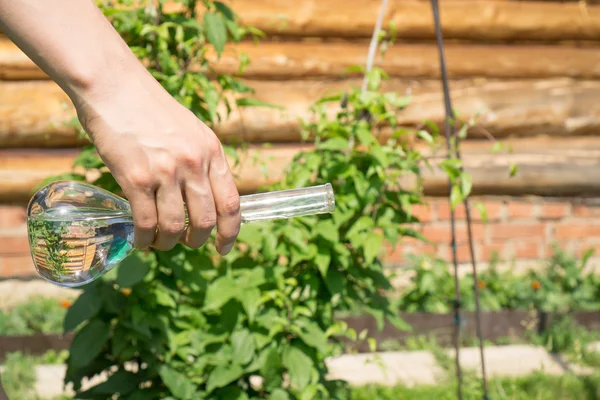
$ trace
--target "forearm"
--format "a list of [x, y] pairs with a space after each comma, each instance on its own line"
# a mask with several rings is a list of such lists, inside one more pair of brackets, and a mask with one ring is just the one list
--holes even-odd
[[82, 101], [85, 94], [99, 87], [105, 88], [118, 86], [128, 76], [145, 75], [144, 68], [92, 0], [0, 0], [0, 29], [26, 54], [67, 93], [74, 102]]

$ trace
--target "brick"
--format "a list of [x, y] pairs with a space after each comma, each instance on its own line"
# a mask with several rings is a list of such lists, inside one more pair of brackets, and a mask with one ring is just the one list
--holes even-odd
[[409, 248], [411, 249], [410, 253], [428, 254], [432, 255], [436, 254], [438, 249], [439, 245], [435, 244], [425, 243], [419, 243]]
[[[504, 205], [502, 202], [496, 201], [492, 201], [488, 202], [484, 202], [484, 205], [487, 216], [487, 220], [490, 221], [498, 220], [502, 218], [502, 213]], [[439, 202], [437, 206], [437, 216], [439, 221], [450, 221], [450, 206], [448, 202]], [[472, 221], [482, 221], [481, 214], [478, 208], [473, 205], [473, 201], [470, 204], [470, 215]], [[455, 208], [455, 219], [466, 219], [465, 209], [462, 203]]]
[[12, 236], [0, 236], [0, 255], [20, 255], [29, 254], [30, 250], [27, 236], [22, 235], [16, 236], [10, 235]]
[[513, 251], [512, 256], [518, 259], [539, 259], [541, 256], [541, 240], [536, 240], [524, 241], [520, 240], [512, 243]]
[[[449, 202], [445, 201], [439, 201], [436, 206], [438, 219], [440, 221], [449, 221], [451, 216], [450, 215], [451, 210]], [[454, 212], [455, 219], [465, 219], [466, 217], [465, 209], [464, 204], [460, 203], [455, 207]], [[471, 216], [473, 217], [474, 212], [471, 212]], [[476, 213], [477, 215], [480, 213]]]
[[507, 223], [501, 223], [490, 226], [491, 230], [490, 238], [493, 240], [500, 240], [498, 239], [506, 240], [516, 238], [525, 238], [538, 237], [543, 238], [545, 235], [545, 223], [513, 223], [509, 222]]
[[504, 241], [500, 241], [498, 242], [494, 242], [490, 244], [485, 244], [481, 246], [481, 261], [486, 262], [490, 261], [496, 257], [503, 261], [507, 260], [506, 259], [507, 251], [507, 243]]
[[397, 264], [405, 262], [404, 251], [404, 247], [400, 244], [396, 244], [395, 248], [390, 245], [386, 245], [385, 248], [384, 254], [382, 258], [385, 264]]
[[[458, 263], [471, 263], [471, 255], [469, 246], [466, 242], [465, 244], [457, 246], [456, 253]], [[437, 252], [438, 257], [447, 260], [447, 262], [451, 264], [453, 262], [451, 249], [449, 245], [440, 245]], [[474, 243], [475, 262], [479, 261], [479, 255], [478, 248], [480, 247], [478, 243]]]
[[589, 249], [593, 249], [594, 251], [593, 255], [591, 256], [596, 257], [600, 256], [600, 243], [596, 242], [592, 242], [592, 243], [587, 242], [581, 243], [581, 241], [578, 241], [577, 248], [575, 251], [575, 256], [579, 258], [583, 256]]
[[[451, 243], [451, 223], [445, 223], [443, 224], [433, 224], [424, 226], [421, 233], [428, 239], [436, 243]], [[472, 228], [473, 240], [475, 241], [484, 239], [485, 231], [485, 225], [478, 223], [472, 223]], [[468, 242], [468, 236], [466, 227], [464, 224], [458, 225], [457, 223], [456, 230], [456, 238], [457, 244]]]
[[[483, 202], [484, 206], [487, 216], [487, 221], [493, 221], [500, 220], [503, 216], [503, 212], [505, 204], [499, 201], [490, 201], [488, 202]], [[481, 220], [481, 216], [479, 210], [473, 206], [472, 208], [473, 210], [471, 214], [473, 219]]]
[[0, 205], [0, 230], [14, 228], [24, 227], [26, 223], [26, 209], [22, 206]]
[[37, 272], [33, 264], [32, 257], [29, 255], [25, 256], [4, 256], [0, 258], [0, 278], [19, 277], [26, 277], [37, 276]]
[[591, 218], [600, 217], [600, 206], [591, 206], [583, 204], [574, 204], [572, 210], [572, 215], [575, 217], [587, 218]]
[[508, 214], [508, 218], [535, 218], [536, 216], [534, 204], [518, 202], [510, 202], [507, 204]]
[[600, 224], [589, 222], [571, 222], [569, 223], [563, 223], [555, 225], [555, 230], [554, 235], [556, 239], [575, 239], [596, 237], [600, 237]]
[[413, 215], [421, 222], [430, 222], [434, 220], [434, 218], [432, 214], [432, 206], [428, 204], [416, 204], [414, 205], [413, 205], [411, 210]]
[[565, 203], [551, 203], [549, 204], [543, 204], [541, 208], [541, 217], [544, 219], [561, 219], [568, 216], [569, 205]]

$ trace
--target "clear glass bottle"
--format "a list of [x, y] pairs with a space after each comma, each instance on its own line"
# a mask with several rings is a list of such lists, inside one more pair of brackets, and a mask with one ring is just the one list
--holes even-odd
[[[56, 181], [41, 188], [30, 200], [27, 212], [27, 224], [30, 248], [36, 270], [45, 279], [60, 286], [69, 287], [76, 287], [84, 285], [96, 279], [112, 269], [133, 250], [134, 236], [134, 228], [131, 209], [128, 201], [108, 191], [90, 184], [78, 181]], [[334, 194], [330, 183], [320, 186], [247, 195], [240, 197], [242, 224], [310, 215], [333, 213], [335, 206]]]

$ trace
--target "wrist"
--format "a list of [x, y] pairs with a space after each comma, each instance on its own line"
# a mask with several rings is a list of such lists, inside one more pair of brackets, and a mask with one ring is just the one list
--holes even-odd
[[148, 73], [138, 60], [129, 50], [125, 51], [115, 49], [100, 57], [84, 58], [72, 64], [57, 81], [78, 109], [86, 104], [90, 105], [107, 98], [118, 91], [121, 91], [138, 83], [141, 79], [145, 80]]

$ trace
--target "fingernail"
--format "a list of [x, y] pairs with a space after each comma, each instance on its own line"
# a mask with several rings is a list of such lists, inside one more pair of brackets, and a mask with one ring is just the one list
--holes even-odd
[[224, 255], [228, 254], [232, 249], [233, 247], [233, 243], [229, 243], [231, 244], [224, 245], [221, 250], [221, 254]]

